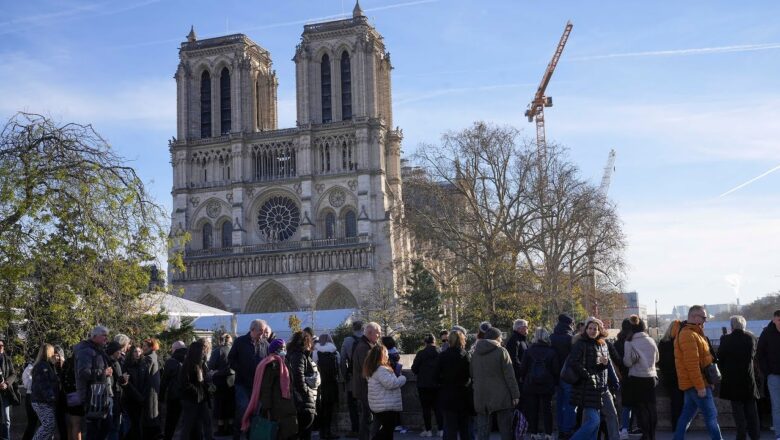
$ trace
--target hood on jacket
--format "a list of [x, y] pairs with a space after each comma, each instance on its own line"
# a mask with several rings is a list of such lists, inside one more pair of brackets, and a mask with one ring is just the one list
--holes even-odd
[[185, 348], [180, 348], [175, 351], [172, 355], [173, 358], [180, 362], [183, 362], [186, 356], [187, 350], [186, 346]]
[[671, 322], [671, 324], [672, 328], [670, 334], [672, 338], [677, 338], [678, 334], [682, 327], [684, 321], [676, 320], [675, 320]]
[[573, 335], [573, 331], [570, 326], [564, 323], [560, 322], [558, 323], [557, 323], [554, 329], [553, 334], [560, 335]]
[[319, 343], [315, 344], [315, 350], [319, 352], [337, 352], [337, 348], [336, 347], [333, 343], [329, 342], [321, 346]]
[[496, 350], [500, 348], [500, 344], [495, 340], [480, 339], [475, 345], [474, 355], [484, 355]]

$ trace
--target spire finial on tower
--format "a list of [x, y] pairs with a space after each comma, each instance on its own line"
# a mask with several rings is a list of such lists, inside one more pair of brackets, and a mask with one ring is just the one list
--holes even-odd
[[194, 29], [194, 25], [192, 25], [189, 33], [187, 36], [187, 41], [190, 43], [195, 42], [197, 39]]
[[362, 9], [359, 4], [359, 0], [356, 0], [356, 2], [355, 6], [353, 10], [353, 18], [364, 16], [363, 10]]

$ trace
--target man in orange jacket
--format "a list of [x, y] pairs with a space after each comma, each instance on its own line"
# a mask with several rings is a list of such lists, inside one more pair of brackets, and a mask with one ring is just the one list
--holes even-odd
[[[684, 393], [684, 404], [675, 431], [673, 440], [683, 440], [688, 427], [697, 410], [701, 412], [712, 440], [722, 440], [713, 394], [713, 386], [707, 382], [702, 370], [714, 362], [710, 349], [710, 344], [703, 331], [704, 324], [707, 319], [707, 313], [703, 306], [695, 305], [689, 309], [687, 321], [680, 322], [677, 329], [673, 328], [675, 363], [679, 387]], [[671, 325], [679, 324], [676, 322]]]

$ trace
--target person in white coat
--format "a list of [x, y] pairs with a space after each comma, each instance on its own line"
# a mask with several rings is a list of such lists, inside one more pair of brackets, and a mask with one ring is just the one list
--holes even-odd
[[396, 376], [390, 365], [387, 349], [379, 343], [370, 350], [363, 366], [363, 375], [367, 379], [368, 391], [368, 401], [371, 411], [375, 414], [376, 422], [380, 427], [373, 439], [378, 440], [392, 439], [394, 430], [399, 420], [400, 413], [403, 409], [401, 388], [406, 382], [406, 376]]
[[[631, 406], [636, 412], [638, 420], [638, 425], [642, 433], [642, 440], [655, 440], [655, 434], [657, 423], [657, 415], [655, 393], [655, 387], [658, 381], [655, 364], [659, 361], [659, 353], [656, 343], [646, 332], [647, 328], [645, 322], [636, 315], [632, 315], [628, 318], [631, 325], [631, 332], [627, 337], [625, 343], [625, 349], [623, 361], [625, 366], [629, 368], [628, 377], [625, 383], [624, 404]], [[627, 396], [629, 401], [625, 401]]]

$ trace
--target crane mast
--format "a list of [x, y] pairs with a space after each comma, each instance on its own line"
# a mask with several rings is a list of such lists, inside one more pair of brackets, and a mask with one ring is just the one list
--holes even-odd
[[530, 123], [535, 121], [536, 125], [537, 144], [537, 148], [542, 152], [546, 151], [546, 139], [544, 121], [544, 107], [552, 107], [552, 97], [545, 96], [545, 92], [571, 32], [573, 25], [569, 20], [566, 26], [553, 56], [547, 67], [533, 99], [526, 110], [525, 115]]

